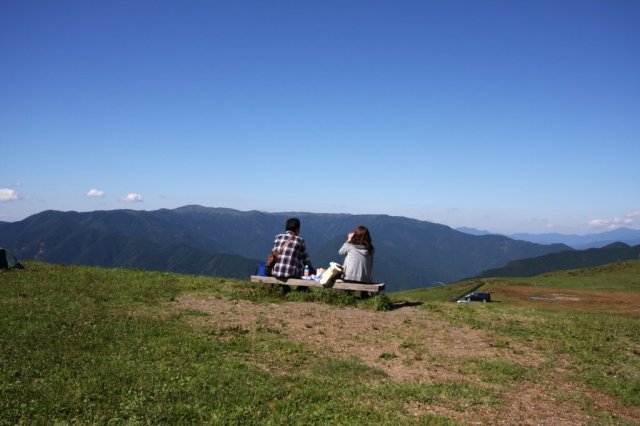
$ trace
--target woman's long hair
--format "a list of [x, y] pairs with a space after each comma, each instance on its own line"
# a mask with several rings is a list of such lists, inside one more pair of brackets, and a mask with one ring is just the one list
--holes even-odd
[[371, 236], [369, 231], [366, 227], [362, 226], [357, 226], [352, 237], [350, 243], [356, 245], [364, 246], [370, 254], [374, 254], [374, 247], [372, 243]]

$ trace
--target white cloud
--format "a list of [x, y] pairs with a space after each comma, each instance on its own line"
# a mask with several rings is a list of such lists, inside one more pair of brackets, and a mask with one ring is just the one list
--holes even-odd
[[120, 200], [127, 203], [142, 202], [143, 198], [141, 194], [131, 193], [128, 194]]
[[0, 188], [0, 202], [6, 202], [20, 200], [21, 198], [19, 194], [14, 190], [9, 188]]
[[634, 220], [635, 219], [640, 219], [640, 211], [636, 211], [628, 213], [625, 216], [626, 218]]
[[609, 221], [601, 219], [593, 219], [588, 222], [588, 226], [592, 228], [604, 228], [608, 226], [609, 222]]
[[594, 219], [589, 221], [587, 225], [591, 228], [602, 229], [608, 229], [613, 230], [622, 227], [632, 227], [636, 225], [640, 225], [640, 212], [636, 211], [625, 214], [624, 218], [615, 217], [611, 219]]
[[91, 190], [87, 192], [86, 196], [89, 197], [103, 197], [106, 195], [105, 191], [96, 189], [91, 189]]

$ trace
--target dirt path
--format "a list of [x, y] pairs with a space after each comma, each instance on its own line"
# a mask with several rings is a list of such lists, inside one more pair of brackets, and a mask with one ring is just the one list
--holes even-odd
[[[418, 307], [406, 307], [387, 312], [376, 312], [353, 308], [342, 308], [313, 303], [257, 304], [245, 301], [232, 301], [217, 299], [202, 299], [192, 296], [186, 296], [174, 302], [174, 309], [190, 309], [208, 313], [203, 317], [194, 317], [193, 321], [220, 328], [241, 327], [254, 334], [260, 326], [277, 330], [283, 337], [300, 342], [324, 354], [346, 359], [356, 357], [364, 364], [386, 372], [390, 381], [422, 383], [464, 382], [481, 388], [491, 386], [472, 373], [461, 372], [460, 366], [477, 358], [513, 363], [541, 371], [544, 356], [528, 347], [519, 347], [513, 343], [500, 345], [484, 332], [442, 321], [437, 313]], [[541, 380], [537, 383], [522, 381], [499, 389], [501, 403], [490, 406], [483, 405], [466, 410], [444, 405], [408, 404], [406, 409], [417, 416], [426, 413], [438, 413], [466, 424], [573, 425], [590, 423], [596, 420], [584, 410], [584, 402], [598, 410], [607, 411], [632, 424], [640, 422], [640, 412], [621, 406], [608, 396], [596, 393], [570, 380], [561, 360], [557, 360], [555, 370], [542, 372], [550, 375], [551, 380]]]

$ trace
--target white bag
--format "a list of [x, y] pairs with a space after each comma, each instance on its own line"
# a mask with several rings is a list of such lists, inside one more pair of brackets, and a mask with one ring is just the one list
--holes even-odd
[[324, 287], [326, 287], [333, 283], [343, 272], [342, 265], [334, 262], [330, 262], [330, 267], [324, 271], [320, 279], [320, 284]]

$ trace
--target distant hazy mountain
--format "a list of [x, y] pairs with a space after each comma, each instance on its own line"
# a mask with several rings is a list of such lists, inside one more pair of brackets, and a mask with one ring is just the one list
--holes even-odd
[[617, 242], [601, 248], [593, 248], [579, 251], [575, 250], [554, 253], [532, 258], [516, 260], [509, 262], [505, 267], [486, 270], [478, 276], [481, 277], [528, 277], [559, 270], [577, 269], [591, 267], [615, 262], [640, 258], [640, 244], [632, 247], [624, 243]]
[[[540, 244], [565, 244], [573, 248], [578, 249], [599, 248], [617, 242], [623, 242], [633, 246], [634, 245], [640, 244], [640, 230], [636, 230], [627, 228], [620, 228], [615, 230], [598, 233], [584, 235], [552, 233], [536, 234], [525, 233], [507, 234], [508, 237], [517, 240], [527, 241]], [[492, 232], [469, 227], [460, 227], [455, 230], [473, 235], [489, 235], [493, 234]]]
[[640, 244], [640, 230], [636, 230], [627, 228], [621, 228], [614, 230], [600, 233], [583, 235], [553, 233], [539, 234], [517, 233], [508, 236], [514, 239], [526, 241], [542, 244], [557, 244], [555, 243], [565, 244], [576, 249], [599, 248], [617, 242], [623, 242], [632, 245]]
[[45, 211], [13, 223], [0, 223], [0, 246], [10, 249], [19, 259], [39, 258], [47, 262], [140, 268], [240, 278], [247, 278], [270, 251], [274, 234], [282, 232], [286, 218], [297, 215], [302, 221], [301, 235], [306, 240], [314, 266], [328, 266], [330, 261], [343, 261], [337, 252], [349, 231], [362, 224], [371, 230], [376, 250], [374, 272], [374, 279], [386, 282], [388, 291], [428, 286], [440, 282], [451, 282], [478, 274], [487, 269], [500, 267], [515, 259], [528, 258], [571, 249], [563, 244], [542, 245], [497, 235], [475, 236], [460, 232], [443, 225], [401, 217], [382, 215], [319, 214], [307, 213], [268, 213], [196, 206], [187, 206], [176, 209], [149, 211], [118, 210], [81, 213], [75, 212]]
[[493, 234], [491, 232], [486, 230], [482, 230], [470, 227], [459, 227], [454, 229], [458, 230], [457, 231], [473, 235], [489, 235]]

